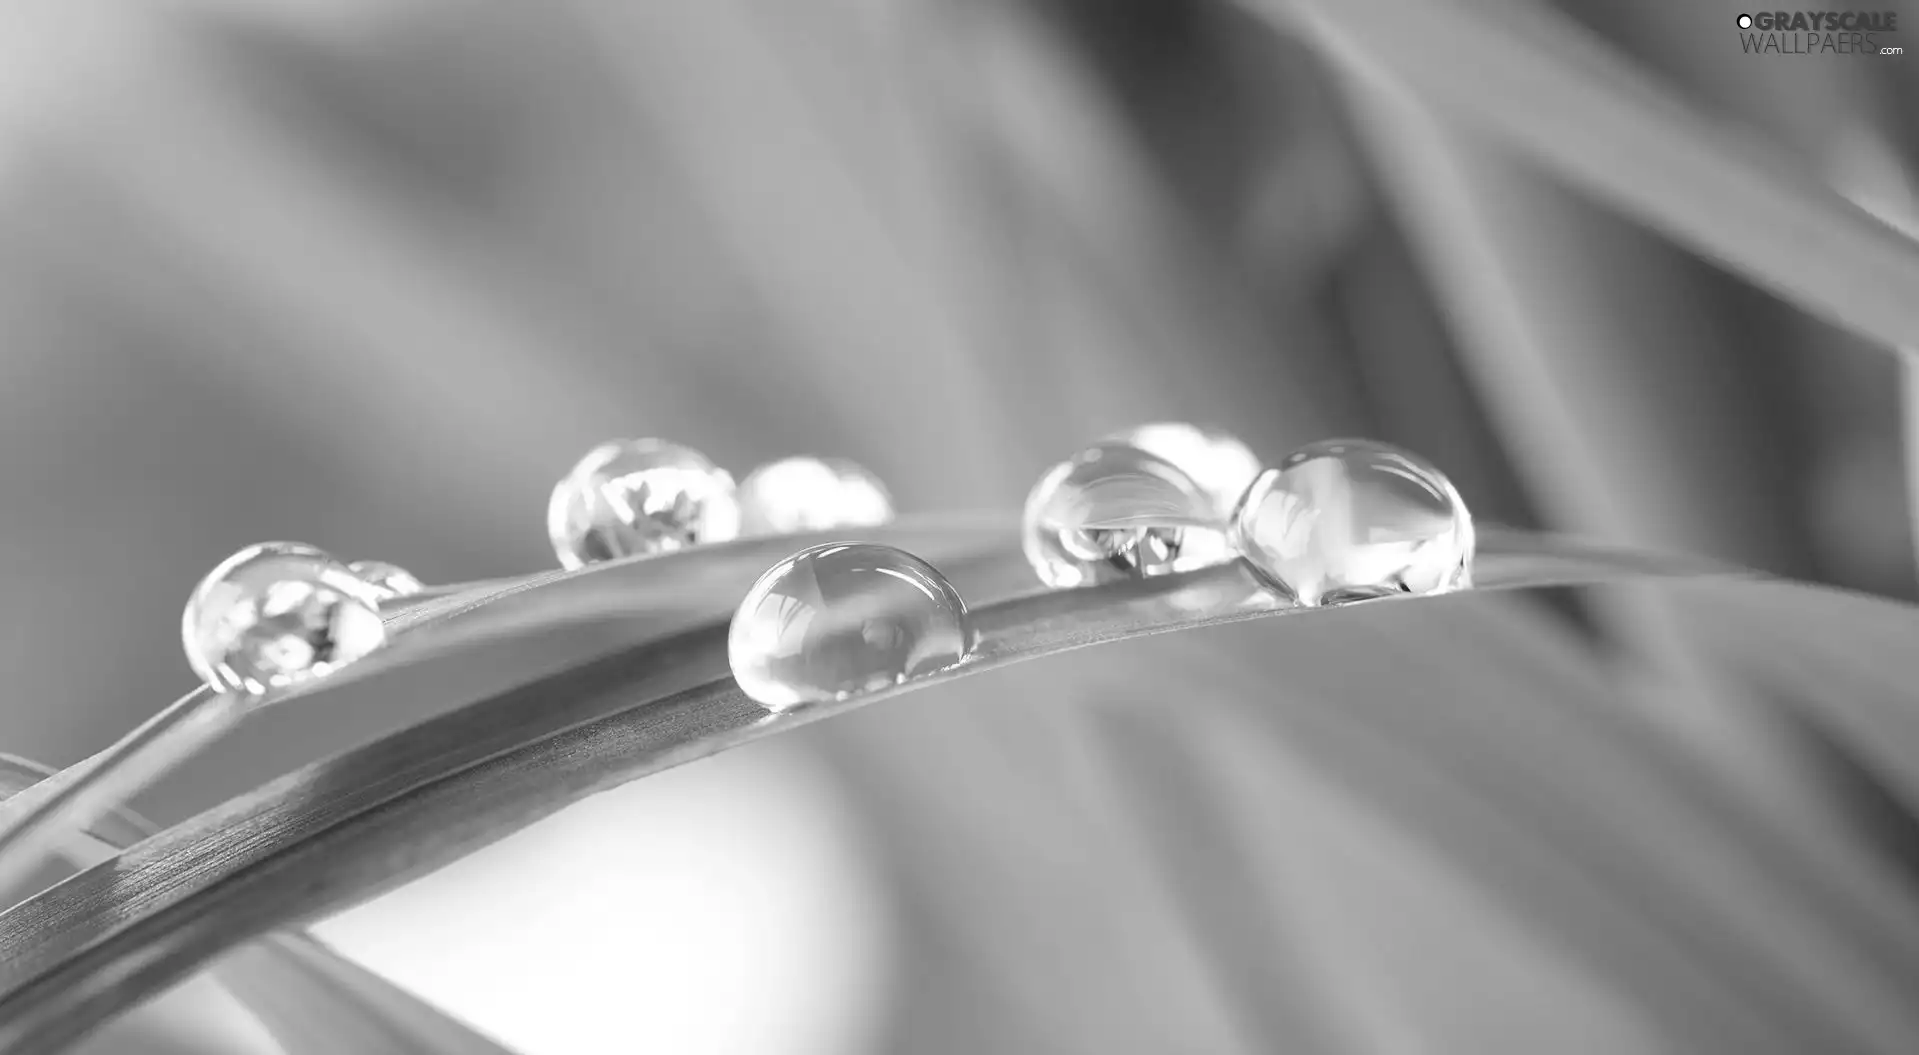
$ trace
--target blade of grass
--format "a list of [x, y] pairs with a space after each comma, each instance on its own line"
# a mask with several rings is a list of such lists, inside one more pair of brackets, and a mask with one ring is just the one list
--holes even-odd
[[[517, 687], [296, 773], [197, 818], [0, 915], [0, 1043], [43, 1045], [66, 1039], [238, 940], [279, 925], [344, 907], [449, 861], [596, 789], [953, 678], [1080, 647], [1200, 625], [1298, 613], [1271, 599], [1242, 568], [1231, 564], [1186, 576], [1091, 590], [1024, 596], [975, 610], [982, 643], [974, 659], [951, 673], [861, 698], [772, 717], [740, 695], [726, 669], [724, 616], [672, 639], [641, 645]], [[1568, 547], [1569, 566], [1550, 581], [1583, 580], [1598, 566], [1606, 577], [1682, 572], [1698, 566]], [[1478, 579], [1488, 588], [1534, 585], [1502, 564], [1495, 535], [1488, 539]], [[990, 562], [1004, 571], [1025, 570], [1015, 541], [1004, 539]]]
[[117, 806], [137, 788], [154, 779], [237, 717], [234, 697], [197, 690], [173, 702], [102, 751], [37, 786], [32, 794], [16, 795], [0, 806], [0, 888], [10, 888], [28, 880], [81, 829]]
[[[271, 701], [283, 704], [322, 688], [334, 688], [439, 655], [477, 647], [527, 626], [556, 627], [644, 615], [657, 622], [724, 617], [762, 571], [779, 559], [810, 544], [847, 537], [893, 543], [936, 560], [961, 561], [981, 549], [999, 522], [997, 518], [942, 517], [937, 528], [913, 518], [879, 529], [742, 540], [658, 558], [611, 562], [572, 572], [541, 573], [522, 580], [477, 584], [464, 592], [408, 607], [387, 620], [392, 643], [371, 658], [322, 682], [298, 688]], [[21, 882], [38, 870], [67, 833], [83, 827], [219, 737], [260, 704], [200, 688], [175, 701], [109, 747], [0, 805], [0, 890]]]
[[[1919, 247], [1838, 194], [1800, 163], [1736, 127], [1692, 110], [1676, 93], [1544, 5], [1412, 0], [1241, 0], [1249, 9], [1283, 28], [1300, 27], [1337, 59], [1379, 80], [1400, 83], [1429, 105], [1513, 147], [1566, 180], [1818, 316], [1896, 348], [1919, 343]], [[1730, 21], [1724, 46], [1735, 44]]]
[[[218, 960], [210, 969], [217, 983], [242, 1001], [290, 1055], [316, 1055], [347, 1050], [364, 1055], [509, 1055], [508, 1050], [376, 975], [345, 960], [307, 934], [277, 931]], [[160, 830], [142, 816], [111, 808], [67, 844], [70, 863], [84, 869], [105, 860]], [[51, 769], [12, 756], [0, 755], [0, 798], [15, 796], [54, 773]]]

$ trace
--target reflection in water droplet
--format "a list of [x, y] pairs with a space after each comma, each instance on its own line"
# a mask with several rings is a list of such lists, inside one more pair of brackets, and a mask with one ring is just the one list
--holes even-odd
[[1250, 486], [1234, 517], [1234, 544], [1264, 578], [1306, 606], [1392, 595], [1439, 593], [1468, 586], [1475, 539], [1470, 514], [1457, 492], [1441, 472], [1416, 455], [1387, 445], [1363, 440], [1335, 440], [1308, 445], [1262, 475]]
[[1023, 516], [1023, 550], [1042, 582], [1057, 589], [1129, 578], [1144, 577], [1204, 566], [1228, 558], [1223, 520], [1201, 489], [1183, 472], [1167, 460], [1128, 445], [1108, 442], [1093, 446], [1048, 471], [1028, 495]]
[[1239, 439], [1219, 429], [1180, 422], [1158, 422], [1139, 426], [1114, 436], [1110, 441], [1130, 445], [1162, 458], [1182, 470], [1212, 501], [1222, 516], [1228, 515], [1263, 467], [1257, 456]]
[[548, 533], [562, 567], [573, 569], [605, 560], [670, 552], [701, 544], [731, 540], [739, 534], [740, 517], [732, 476], [695, 450], [658, 439], [613, 440], [590, 451], [554, 488], [548, 510]]
[[183, 613], [182, 630], [186, 655], [196, 674], [213, 689], [258, 695], [324, 676], [375, 650], [386, 640], [375, 588], [321, 550], [300, 543], [272, 542], [247, 547], [221, 563], [199, 583]]
[[803, 550], [773, 566], [752, 587], [732, 618], [728, 644], [731, 669], [743, 692], [770, 710], [779, 712], [810, 703], [841, 700], [957, 666], [974, 649], [975, 637], [963, 599], [939, 571], [914, 555], [885, 545], [833, 542]]
[[738, 491], [743, 535], [787, 534], [843, 527], [867, 527], [888, 523], [893, 517], [892, 497], [878, 478], [861, 466], [846, 459], [823, 459], [803, 456], [785, 458], [757, 468], [744, 479]]
[[424, 584], [416, 577], [401, 567], [387, 562], [372, 560], [350, 562], [348, 569], [375, 589], [381, 601], [414, 595], [424, 590]]

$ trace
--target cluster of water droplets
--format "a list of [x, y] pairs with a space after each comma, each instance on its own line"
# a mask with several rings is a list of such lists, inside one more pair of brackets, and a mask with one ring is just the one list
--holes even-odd
[[[729, 658], [736, 680], [747, 693], [771, 711], [842, 699], [950, 668], [963, 661], [973, 648], [974, 636], [964, 602], [944, 576], [920, 558], [889, 546], [842, 542], [806, 548], [770, 568], [749, 591], [734, 615], [729, 632]], [[878, 526], [894, 518], [893, 498], [879, 478], [851, 460], [805, 456], [784, 458], [756, 468], [740, 482], [696, 451], [658, 439], [614, 440], [594, 449], [555, 486], [549, 509], [549, 535], [562, 565], [572, 569], [603, 560], [646, 556], [737, 538]]]
[[[1336, 440], [1308, 445], [1266, 470], [1248, 446], [1218, 429], [1158, 422], [1107, 437], [1046, 471], [1027, 497], [1022, 518], [1022, 551], [1041, 582], [1056, 589], [1151, 577], [1243, 559], [1272, 591], [1304, 607], [1469, 586], [1475, 536], [1465, 503], [1440, 471], [1414, 454], [1370, 440]], [[953, 668], [971, 656], [977, 639], [961, 596], [937, 568], [890, 546], [841, 542], [804, 549], [766, 571], [738, 607], [729, 630], [729, 658], [740, 687], [771, 711], [848, 698]], [[785, 458], [755, 469], [742, 483], [696, 450], [659, 439], [612, 440], [589, 451], [554, 487], [547, 529], [564, 567], [667, 553], [739, 537], [874, 526], [893, 518], [892, 498], [878, 478], [848, 460]], [[184, 646], [196, 672], [214, 688], [262, 696], [325, 675], [379, 648], [386, 641], [379, 605], [422, 590], [419, 579], [384, 561], [343, 562], [302, 543], [266, 543], [246, 548], [215, 568], [196, 589], [183, 617]]]
[[1242, 557], [1274, 591], [1305, 607], [1400, 594], [1438, 593], [1469, 585], [1474, 540], [1470, 514], [1454, 487], [1438, 469], [1412, 453], [1369, 440], [1335, 440], [1311, 444], [1266, 470], [1243, 443], [1218, 430], [1183, 424], [1150, 424], [1102, 441], [1050, 469], [1028, 495], [1023, 526], [1023, 548], [1039, 579], [1053, 588], [1159, 575]]
[[[736, 486], [731, 474], [694, 449], [656, 438], [613, 440], [590, 449], [554, 486], [546, 516], [549, 537], [561, 566], [572, 569], [607, 560], [658, 555], [750, 535], [770, 535], [883, 524], [893, 518], [892, 497], [878, 478], [860, 466], [844, 459], [789, 457], [759, 467]], [[324, 676], [377, 649], [386, 640], [378, 605], [423, 591], [423, 583], [404, 569], [382, 561], [343, 563], [313, 546], [278, 541], [251, 546], [222, 562], [197, 587], [183, 617], [185, 650], [195, 672], [217, 690], [266, 695]]]
[[[1441, 471], [1411, 453], [1373, 441], [1339, 440], [1308, 445], [1267, 470], [1242, 442], [1217, 429], [1163, 422], [1107, 437], [1046, 471], [1027, 497], [1022, 522], [1024, 554], [1040, 581], [1056, 589], [1151, 577], [1243, 558], [1272, 591], [1304, 607], [1391, 595], [1440, 593], [1469, 585], [1474, 542], [1470, 514]], [[975, 642], [960, 595], [934, 568], [910, 554], [885, 546], [843, 543], [806, 549], [775, 566], [753, 587], [731, 622], [729, 653], [735, 676], [745, 693], [774, 712], [860, 695], [955, 667], [970, 654]]]
[[695, 449], [660, 439], [611, 440], [589, 451], [555, 486], [548, 507], [548, 534], [561, 565], [570, 569], [608, 560], [656, 555], [741, 537], [879, 525], [893, 519], [892, 497], [878, 478], [850, 460], [792, 456], [761, 466], [736, 485], [733, 476]]

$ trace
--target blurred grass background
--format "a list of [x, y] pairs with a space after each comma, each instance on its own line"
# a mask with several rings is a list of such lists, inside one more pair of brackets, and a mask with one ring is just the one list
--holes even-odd
[[[740, 471], [791, 452], [850, 456], [879, 472], [908, 511], [1015, 506], [1045, 466], [1100, 433], [1156, 418], [1218, 423], [1273, 460], [1306, 440], [1351, 433], [1406, 444], [1445, 466], [1482, 519], [1705, 555], [1907, 600], [1916, 589], [1898, 360], [1763, 294], [1411, 105], [1353, 81], [1266, 18], [1216, 0], [561, 0], [535, 5], [493, 0], [20, 0], [0, 33], [0, 574], [14, 705], [0, 713], [4, 749], [63, 765], [106, 743], [188, 684], [173, 615], [202, 571], [248, 541], [292, 537], [450, 582], [550, 567], [540, 516], [550, 484], [587, 447], [610, 436], [664, 435]], [[510, 995], [440, 981], [488, 948], [452, 938], [501, 875], [558, 900], [574, 868], [669, 872], [676, 838], [718, 878], [675, 910], [761, 935], [706, 951], [720, 981], [683, 979], [673, 1051], [1107, 1051], [1330, 1051], [1713, 1050], [1736, 1033], [1674, 1036], [1679, 1017], [1579, 950], [1586, 924], [1560, 932], [1510, 908], [1518, 863], [1461, 877], [1454, 849], [1405, 842], [1364, 791], [1396, 762], [1326, 776], [1300, 757], [1311, 734], [1251, 735], [1296, 695], [1487, 701], [1467, 740], [1422, 727], [1401, 733], [1435, 770], [1547, 753], [1615, 823], [1691, 824], [1627, 809], [1630, 768], [1578, 735], [1541, 732], [1518, 704], [1627, 738], [1620, 752], [1735, 814], [1843, 821], [1805, 845], [1855, 852], [1886, 913], [1907, 920], [1898, 808], [1865, 816], [1803, 725], [1741, 695], [1703, 724], [1668, 725], [1644, 699], [1575, 717], [1587, 690], [1525, 688], [1525, 657], [1565, 647], [1589, 683], [1606, 677], [1590, 641], [1697, 651], [1643, 608], [1582, 601], [1449, 634], [1414, 627], [1339, 680], [1307, 691], [1246, 631], [1056, 662], [944, 691], [618, 793], [630, 812], [593, 802], [433, 880], [437, 894], [326, 933], [528, 1051], [580, 1051], [584, 982], [549, 985], [539, 1012], [490, 1019]], [[1788, 145], [1847, 193], [1895, 215], [1910, 202], [1919, 70], [1910, 60], [1740, 55], [1729, 3], [1569, 2], [1556, 6], [1694, 105]], [[338, 725], [258, 729], [148, 795], [148, 811], [170, 820], [405, 715], [353, 715]], [[556, 921], [532, 949], [665, 985], [712, 932], [662, 927], [656, 910], [580, 935]], [[1862, 1050], [1897, 1050], [1902, 1019], [1859, 1013]], [[767, 839], [797, 830], [815, 866], [770, 856]]]

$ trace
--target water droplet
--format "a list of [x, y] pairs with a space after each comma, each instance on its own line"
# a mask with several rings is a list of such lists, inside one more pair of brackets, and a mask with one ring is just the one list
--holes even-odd
[[1468, 586], [1475, 538], [1469, 511], [1443, 473], [1418, 456], [1384, 444], [1360, 440], [1333, 440], [1303, 447], [1253, 482], [1234, 516], [1234, 543], [1263, 578], [1308, 607], [1390, 595], [1439, 593]]
[[844, 527], [869, 527], [886, 523], [894, 517], [891, 496], [878, 478], [853, 461], [800, 456], [782, 459], [757, 468], [745, 478], [737, 491], [744, 535], [786, 534]]
[[1215, 563], [1231, 555], [1225, 541], [1224, 520], [1195, 482], [1171, 462], [1130, 445], [1108, 442], [1092, 446], [1048, 471], [1028, 495], [1023, 518], [1023, 550], [1042, 582], [1057, 589], [1129, 578], [1153, 576]]
[[740, 516], [732, 476], [695, 450], [658, 439], [614, 440], [593, 449], [555, 486], [548, 509], [548, 532], [561, 566], [571, 569], [606, 560], [671, 552], [702, 544], [732, 540], [739, 534]]
[[1229, 514], [1263, 467], [1258, 457], [1241, 441], [1223, 430], [1181, 422], [1162, 422], [1142, 425], [1111, 437], [1111, 441], [1136, 447], [1170, 462], [1188, 475], [1212, 500], [1223, 517]]
[[409, 596], [422, 592], [425, 588], [421, 580], [399, 566], [386, 562], [374, 560], [352, 561], [347, 569], [373, 587], [381, 601]]
[[773, 566], [756, 582], [735, 613], [729, 631], [729, 658], [734, 676], [746, 694], [775, 713], [811, 703], [839, 700], [919, 678], [960, 664], [971, 651], [976, 639], [961, 596], [936, 568], [905, 551], [877, 544], [833, 543], [807, 548]]
[[199, 583], [183, 613], [183, 641], [189, 662], [202, 680], [214, 689], [259, 695], [322, 677], [379, 648], [386, 639], [375, 588], [321, 550], [300, 543], [272, 542], [247, 547], [220, 564]]

